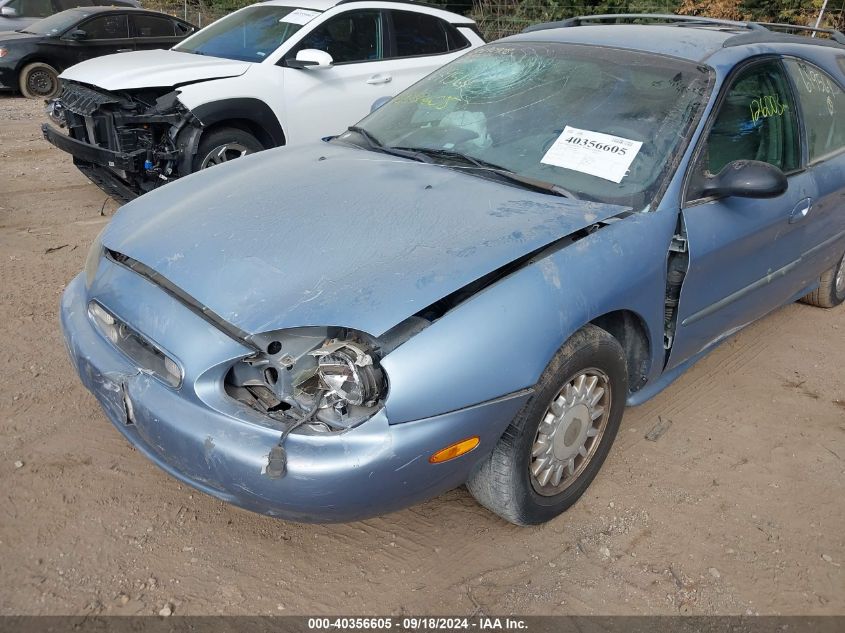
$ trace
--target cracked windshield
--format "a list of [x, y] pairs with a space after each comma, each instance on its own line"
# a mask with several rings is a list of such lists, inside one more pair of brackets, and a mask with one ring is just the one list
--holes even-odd
[[468, 54], [429, 76], [366, 118], [358, 131], [348, 131], [339, 139], [352, 142], [364, 135], [372, 148], [374, 142], [386, 149], [402, 148], [480, 176], [509, 174], [566, 196], [643, 208], [655, 197], [672, 156], [682, 148], [686, 131], [696, 118], [709, 93], [710, 73], [706, 68], [673, 58], [595, 47], [555, 44], [523, 44], [514, 42], [490, 46]]

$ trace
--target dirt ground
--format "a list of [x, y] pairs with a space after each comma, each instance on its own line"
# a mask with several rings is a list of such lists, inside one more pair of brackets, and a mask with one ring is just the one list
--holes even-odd
[[[113, 428], [73, 372], [60, 337], [57, 310], [62, 287], [82, 268], [88, 245], [117, 206], [75, 170], [69, 159], [41, 139], [42, 104], [0, 95], [0, 255], [2, 282], [0, 349], [0, 614], [154, 614], [170, 603], [175, 614], [676, 614], [845, 614], [845, 309], [826, 311], [797, 304], [786, 307], [734, 337], [650, 403], [628, 411], [610, 458], [585, 497], [564, 516], [540, 528], [515, 528], [485, 511], [462, 488], [402, 512], [354, 524], [309, 526], [267, 518], [231, 507], [177, 483], [133, 450]], [[655, 442], [644, 437], [662, 420], [672, 424]]]

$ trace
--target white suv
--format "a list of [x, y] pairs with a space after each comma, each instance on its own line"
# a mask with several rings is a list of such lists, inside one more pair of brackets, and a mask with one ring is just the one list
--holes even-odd
[[437, 68], [484, 43], [474, 22], [466, 17], [422, 4], [391, 0], [272, 0], [235, 11], [168, 50], [130, 52], [98, 58], [73, 66], [61, 75], [62, 92], [49, 109], [52, 122], [67, 128], [67, 135], [49, 123], [42, 126], [46, 140], [74, 156], [74, 163], [94, 182], [118, 200], [126, 201], [179, 176], [266, 148], [309, 142], [341, 131], [364, 116], [379, 98], [393, 96]]

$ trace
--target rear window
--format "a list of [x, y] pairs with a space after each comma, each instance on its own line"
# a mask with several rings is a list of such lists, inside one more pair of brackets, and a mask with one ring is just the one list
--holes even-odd
[[175, 28], [173, 20], [163, 17], [140, 14], [134, 14], [132, 17], [135, 29], [135, 35], [139, 37], [171, 37], [175, 35]]

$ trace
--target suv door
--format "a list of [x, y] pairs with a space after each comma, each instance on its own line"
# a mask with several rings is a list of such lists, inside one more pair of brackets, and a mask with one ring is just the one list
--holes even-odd
[[[793, 299], [806, 285], [800, 266], [806, 231], [802, 213], [812, 202], [815, 191], [812, 176], [802, 168], [799, 124], [790, 84], [781, 62], [771, 58], [751, 63], [740, 70], [730, 82], [710, 123], [687, 177], [687, 193], [682, 215], [689, 251], [689, 266], [682, 284], [675, 339], [672, 347], [668, 368], [674, 367], [756, 319]], [[789, 186], [786, 192], [775, 198], [761, 199], [735, 197], [701, 198], [702, 180], [719, 172], [733, 161], [741, 159], [765, 161], [787, 173]]]
[[373, 101], [384, 94], [385, 85], [393, 80], [385, 62], [385, 19], [383, 10], [373, 9], [347, 11], [327, 20], [308, 33], [286, 54], [282, 64], [294, 59], [299, 50], [315, 49], [330, 53], [334, 64], [327, 68], [285, 69], [284, 89], [288, 123], [288, 144], [316, 140], [324, 136], [341, 131], [367, 114]]
[[833, 77], [820, 68], [804, 60], [787, 57], [784, 63], [792, 79], [801, 109], [808, 152], [809, 168], [818, 191], [817, 197], [809, 211], [806, 219], [805, 270], [808, 280], [813, 280], [840, 261], [845, 251], [845, 203], [843, 205], [845, 164], [845, 92]]
[[470, 46], [469, 41], [451, 24], [435, 16], [414, 11], [400, 10], [389, 10], [388, 14], [390, 39], [387, 57], [391, 58], [392, 94], [397, 94], [431, 72], [460, 55], [462, 51]]
[[[134, 42], [129, 36], [128, 17], [126, 13], [110, 13], [103, 15], [98, 15], [82, 22], [74, 29], [64, 35], [63, 40], [67, 42], [69, 54], [73, 56], [75, 63], [103, 55], [134, 50]], [[87, 36], [83, 39], [76, 40], [70, 35], [77, 29], [84, 30]]]

